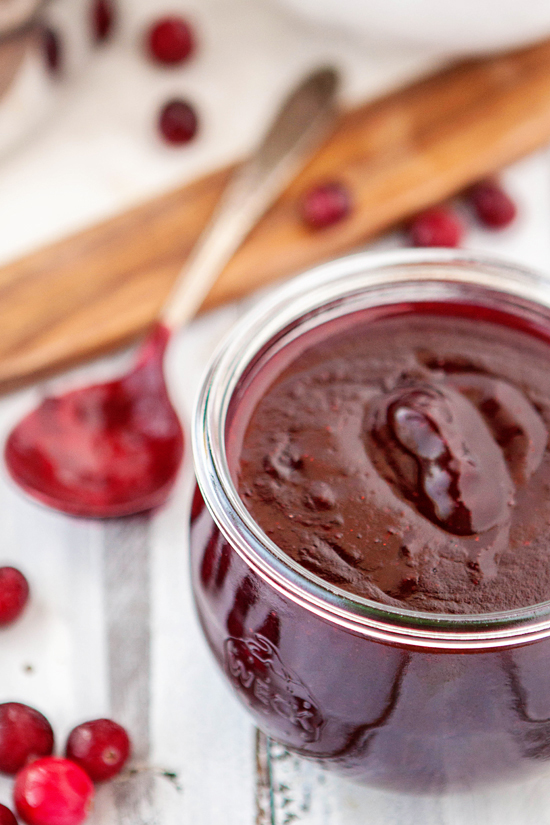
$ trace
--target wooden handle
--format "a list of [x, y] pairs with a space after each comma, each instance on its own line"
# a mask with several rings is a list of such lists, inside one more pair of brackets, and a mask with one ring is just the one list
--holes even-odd
[[[461, 64], [381, 100], [343, 115], [333, 136], [284, 193], [249, 236], [216, 283], [203, 306], [210, 307], [246, 294], [259, 287], [349, 250], [424, 207], [434, 204], [550, 140], [550, 46], [548, 42], [508, 55]], [[185, 258], [210, 217], [231, 171], [226, 168], [1, 268], [0, 273], [0, 390], [129, 342], [144, 331], [156, 317]], [[308, 231], [298, 219], [296, 205], [301, 193], [312, 184], [328, 178], [344, 181], [352, 191], [356, 207], [347, 220], [324, 231]]]

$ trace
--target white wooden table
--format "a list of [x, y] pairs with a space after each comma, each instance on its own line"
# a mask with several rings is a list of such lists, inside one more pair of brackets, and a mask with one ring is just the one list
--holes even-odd
[[[154, 516], [101, 523], [65, 517], [28, 501], [0, 471], [0, 564], [11, 563], [25, 571], [33, 590], [30, 605], [20, 622], [0, 632], [0, 701], [24, 701], [43, 711], [53, 723], [60, 751], [70, 729], [80, 721], [109, 714], [128, 726], [134, 741], [136, 776], [100, 788], [91, 825], [288, 825], [550, 825], [550, 771], [527, 783], [444, 797], [410, 797], [359, 787], [322, 772], [261, 738], [219, 675], [199, 631], [189, 590], [187, 528], [192, 469], [187, 463], [170, 503]], [[321, 30], [308, 30], [259, 0], [189, 0], [203, 27], [204, 58], [189, 75], [148, 73], [135, 63], [134, 47], [139, 25], [158, 4], [150, 0], [125, 0], [129, 20], [118, 45], [109, 48], [83, 81], [75, 100], [68, 99], [57, 121], [0, 167], [0, 258], [4, 259], [114, 210], [245, 150], [269, 114], [268, 98], [282, 91], [302, 67], [327, 56], [340, 56], [349, 67], [349, 96], [370, 94], [426, 67], [425, 55], [373, 55]], [[509, 231], [493, 234], [470, 228], [467, 246], [505, 256], [550, 274], [550, 151], [543, 151], [506, 171], [506, 182], [520, 204], [521, 216]], [[170, 353], [168, 376], [175, 403], [187, 422], [203, 368], [219, 338], [246, 307], [242, 303], [201, 319], [176, 339]], [[187, 85], [206, 110], [205, 138], [189, 155], [164, 153], [143, 126], [154, 101], [180, 84]], [[114, 374], [130, 357], [126, 354], [94, 364], [49, 383], [0, 400], [0, 438], [46, 390]], [[242, 83], [247, 95], [227, 105], [224, 72], [229, 72], [229, 87]], [[11, 781], [0, 777], [0, 802], [10, 803]], [[376, 247], [396, 246], [403, 241], [396, 235], [381, 240]], [[132, 109], [126, 95], [139, 97], [141, 108]], [[239, 38], [248, 38], [249, 49], [235, 49]], [[231, 48], [221, 34], [229, 28], [233, 41]]]

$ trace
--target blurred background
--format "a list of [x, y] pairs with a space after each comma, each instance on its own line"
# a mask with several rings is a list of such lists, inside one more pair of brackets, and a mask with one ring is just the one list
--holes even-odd
[[[2, 169], [0, 254], [4, 259], [112, 213], [139, 200], [243, 155], [254, 143], [279, 100], [302, 72], [323, 62], [335, 62], [345, 70], [345, 96], [349, 102], [366, 99], [429, 69], [442, 58], [420, 44], [379, 43], [375, 37], [367, 44], [346, 26], [337, 27], [274, 0], [195, 0], [165, 4], [148, 0], [105, 0], [101, 6], [113, 17], [107, 32], [98, 38], [94, 16], [98, 14], [94, 0], [55, 0], [39, 6], [35, 32], [25, 32], [17, 49], [6, 34], [3, 49], [12, 52], [0, 113], [0, 144]], [[196, 44], [192, 54], [178, 64], [161, 64], [150, 55], [146, 41], [148, 29], [161, 17], [178, 13], [192, 27]], [[176, 96], [192, 102], [200, 122], [196, 139], [179, 148], [167, 147], [158, 132], [157, 121], [162, 104]], [[26, 0], [0, 0], [0, 10], [24, 4]]]
[[[169, 3], [147, 0], [0, 0], [0, 167], [1, 261], [7, 260], [246, 154], [256, 140], [277, 102], [302, 72], [325, 61], [342, 68], [346, 104], [361, 103], [421, 76], [454, 59], [512, 47], [543, 38], [550, 30], [550, 7], [545, 0], [533, 0], [528, 5], [511, 0], [440, 4], [432, 0], [410, 3], [405, 0], [347, 0], [189, 0]], [[170, 64], [155, 59], [147, 45], [148, 32], [158, 19], [178, 14], [192, 29], [194, 45], [190, 56]], [[175, 97], [189, 101], [198, 116], [197, 136], [182, 147], [167, 146], [159, 132], [158, 117], [163, 104]]]

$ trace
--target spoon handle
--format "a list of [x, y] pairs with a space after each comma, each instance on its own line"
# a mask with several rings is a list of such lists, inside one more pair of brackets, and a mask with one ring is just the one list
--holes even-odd
[[301, 82], [285, 101], [256, 152], [236, 172], [225, 191], [210, 222], [204, 230], [180, 274], [160, 316], [161, 322], [171, 330], [177, 329], [194, 316], [220, 273], [262, 215], [291, 180], [309, 156], [326, 135], [335, 116], [338, 75], [335, 69], [328, 67], [314, 72]]

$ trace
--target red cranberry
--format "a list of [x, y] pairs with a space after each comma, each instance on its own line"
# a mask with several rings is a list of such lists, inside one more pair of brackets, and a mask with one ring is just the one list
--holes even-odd
[[51, 757], [47, 757], [37, 760], [28, 765], [17, 774], [14, 787], [14, 801], [18, 815], [29, 825], [79, 825], [84, 821], [91, 809], [94, 795], [94, 786], [87, 774], [77, 765], [66, 759]]
[[18, 825], [15, 817], [11, 810], [4, 805], [0, 804], [0, 825]]
[[16, 620], [23, 610], [28, 600], [29, 592], [29, 585], [24, 575], [18, 570], [12, 567], [0, 567], [0, 626], [5, 626]]
[[53, 752], [54, 736], [50, 723], [41, 713], [33, 708], [23, 704], [14, 702], [0, 704], [0, 771], [5, 773], [14, 774], [24, 766], [30, 759], [49, 755]]
[[166, 104], [161, 111], [159, 121], [159, 128], [161, 133], [167, 142], [177, 145], [189, 142], [195, 135], [197, 130], [198, 124], [196, 113], [190, 104], [182, 100], [174, 99]]
[[469, 189], [466, 193], [479, 221], [488, 228], [499, 229], [507, 226], [516, 218], [517, 210], [514, 202], [497, 181], [488, 179], [477, 183]]
[[52, 74], [56, 74], [60, 71], [62, 62], [62, 55], [61, 42], [58, 34], [53, 30], [49, 28], [43, 28], [43, 47], [46, 64]]
[[345, 218], [351, 210], [351, 199], [347, 188], [341, 182], [327, 182], [316, 186], [307, 191], [303, 197], [300, 207], [302, 219], [308, 226], [317, 229], [327, 227]]
[[109, 38], [115, 22], [115, 8], [113, 0], [93, 0], [91, 10], [93, 34], [96, 42], [102, 42]]
[[148, 49], [152, 57], [157, 61], [166, 65], [177, 65], [186, 60], [193, 52], [195, 45], [193, 32], [190, 26], [183, 18], [174, 15], [165, 17], [157, 21], [150, 29], [147, 36]]
[[457, 247], [460, 243], [463, 233], [462, 225], [459, 219], [448, 207], [433, 207], [418, 214], [411, 222], [409, 228], [412, 244], [418, 247]]
[[98, 782], [108, 780], [120, 772], [128, 758], [130, 751], [130, 741], [128, 735], [123, 727], [108, 719], [98, 719], [81, 724], [73, 729], [68, 738], [66, 750], [66, 756], [85, 770], [94, 782]]

